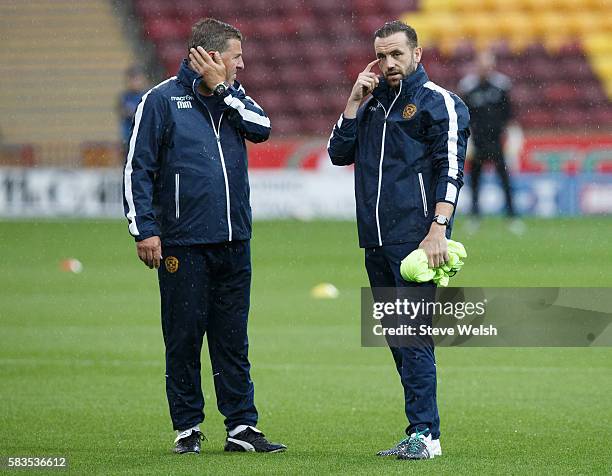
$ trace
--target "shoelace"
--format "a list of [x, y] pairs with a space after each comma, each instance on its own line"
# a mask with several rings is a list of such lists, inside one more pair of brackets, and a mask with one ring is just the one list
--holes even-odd
[[420, 449], [420, 445], [423, 444], [420, 438], [423, 435], [430, 430], [426, 429], [421, 431], [417, 431], [414, 435], [409, 437], [408, 440], [408, 450], [412, 452], [416, 452]]
[[177, 438], [176, 442], [184, 440], [188, 440], [194, 438], [198, 439], [200, 441], [208, 441], [205, 435], [201, 432], [193, 431], [191, 434], [182, 438]]
[[402, 448], [402, 447], [407, 445], [409, 442], [410, 441], [411, 437], [407, 437], [403, 439], [398, 443], [397, 443], [396, 447], [398, 448]]

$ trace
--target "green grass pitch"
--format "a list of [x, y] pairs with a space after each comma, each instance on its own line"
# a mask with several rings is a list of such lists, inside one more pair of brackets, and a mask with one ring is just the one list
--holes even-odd
[[[203, 429], [208, 439], [200, 457], [171, 455], [173, 437], [164, 392], [164, 365], [156, 275], [138, 262], [124, 222], [114, 221], [0, 222], [0, 455], [67, 455], [74, 474], [389, 474], [609, 474], [612, 470], [612, 348], [536, 349], [445, 348], [437, 349], [443, 456], [432, 461], [414, 462], [378, 458], [373, 454], [401, 439], [405, 423], [401, 388], [387, 348], [360, 348], [359, 313], [359, 287], [367, 285], [362, 252], [357, 246], [355, 224], [339, 222], [256, 222], [253, 242], [254, 276], [250, 322], [251, 358], [261, 427], [271, 438], [288, 444], [286, 454], [223, 454], [224, 427], [216, 407], [208, 356], [204, 356], [203, 385], [207, 403]], [[466, 235], [459, 218], [454, 238], [464, 242], [470, 255], [464, 270], [452, 281], [453, 285], [492, 286], [612, 286], [611, 251], [612, 219], [527, 220], [528, 232], [520, 239], [508, 233], [501, 219], [487, 219], [478, 234]], [[308, 296], [311, 286], [328, 280], [340, 289], [339, 299], [315, 301]], [[82, 274], [60, 273], [57, 262], [66, 257], [78, 258], [85, 265]]]

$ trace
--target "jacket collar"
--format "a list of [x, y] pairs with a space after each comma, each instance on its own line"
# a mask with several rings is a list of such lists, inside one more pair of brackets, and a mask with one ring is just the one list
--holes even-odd
[[[400, 92], [401, 95], [411, 95], [420, 87], [429, 81], [427, 74], [422, 64], [419, 64], [415, 72], [414, 72], [402, 80]], [[395, 94], [387, 82], [384, 77], [380, 79], [379, 86], [373, 91], [372, 95], [378, 100], [388, 97], [391, 94]]]
[[[187, 59], [183, 59], [178, 71], [177, 76], [179, 80], [184, 86], [195, 94], [199, 85], [202, 80], [201, 75], [190, 68], [188, 64]], [[238, 90], [240, 87], [240, 83], [235, 80], [232, 86]]]
[[199, 83], [202, 79], [200, 75], [196, 72], [191, 69], [188, 64], [187, 59], [183, 59], [178, 71], [177, 76], [180, 82], [187, 88], [195, 92]]

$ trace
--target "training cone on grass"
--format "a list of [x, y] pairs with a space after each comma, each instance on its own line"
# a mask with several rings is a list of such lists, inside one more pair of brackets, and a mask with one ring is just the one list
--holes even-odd
[[311, 290], [311, 296], [315, 299], [336, 299], [339, 295], [339, 291], [333, 284], [329, 283], [321, 283], [314, 286]]
[[69, 272], [77, 274], [82, 272], [83, 268], [82, 263], [78, 259], [72, 258], [64, 259], [60, 262], [60, 270], [64, 272]]

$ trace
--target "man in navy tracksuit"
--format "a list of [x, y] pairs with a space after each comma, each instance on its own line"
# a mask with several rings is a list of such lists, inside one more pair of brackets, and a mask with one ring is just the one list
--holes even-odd
[[248, 357], [247, 319], [249, 310], [251, 273], [250, 247], [251, 221], [245, 140], [261, 143], [269, 138], [270, 122], [263, 110], [248, 96], [236, 80], [236, 72], [244, 67], [241, 48], [242, 33], [230, 25], [213, 19], [204, 19], [194, 25], [190, 42], [189, 60], [184, 60], [177, 75], [148, 90], [137, 108], [124, 171], [124, 206], [130, 232], [136, 239], [138, 256], [151, 268], [158, 268], [163, 333], [166, 350], [166, 389], [173, 426], [178, 434], [175, 443], [175, 453], [199, 453], [204, 404], [200, 376], [200, 354], [205, 333], [207, 337], [219, 412], [224, 415], [227, 432], [225, 451], [279, 452], [285, 449], [284, 445], [268, 442], [256, 425], [258, 419]]
[[[359, 76], [352, 90], [344, 112], [333, 129], [327, 150], [334, 165], [355, 165], [355, 185], [357, 220], [360, 246], [365, 248], [365, 262], [371, 288], [420, 286], [434, 290], [434, 283], [415, 284], [404, 281], [400, 274], [400, 261], [419, 246], [426, 252], [431, 267], [436, 267], [448, 259], [446, 238], [450, 238], [454, 210], [463, 180], [463, 167], [468, 136], [469, 114], [465, 105], [457, 96], [431, 82], [420, 62], [422, 51], [418, 45], [416, 32], [410, 26], [395, 20], [376, 31], [374, 44], [377, 57]], [[436, 373], [433, 343], [430, 338], [424, 345], [390, 347], [404, 390], [406, 415], [408, 419], [407, 437], [390, 450], [378, 452], [380, 456], [396, 455], [401, 459], [423, 459], [441, 455], [439, 419], [436, 398]], [[377, 63], [384, 75], [380, 78], [371, 70]], [[431, 321], [431, 316], [420, 316], [426, 320]]]

